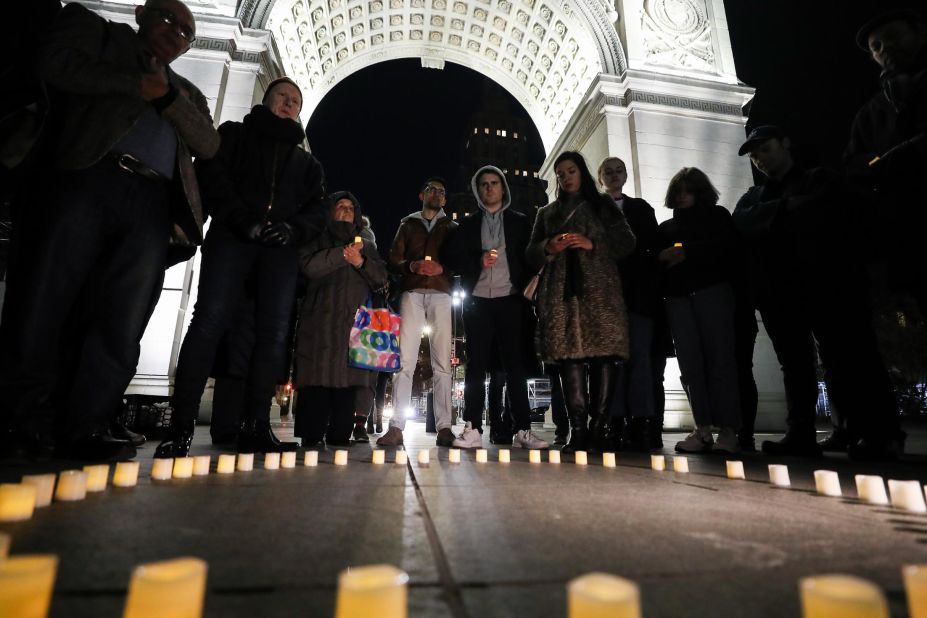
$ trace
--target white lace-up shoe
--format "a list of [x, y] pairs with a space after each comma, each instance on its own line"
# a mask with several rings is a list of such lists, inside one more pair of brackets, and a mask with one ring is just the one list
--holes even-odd
[[707, 452], [711, 450], [714, 442], [709, 428], [699, 428], [692, 432], [682, 441], [678, 442], [675, 446], [676, 452], [693, 453]]
[[512, 444], [513, 448], [538, 449], [545, 449], [549, 448], [549, 444], [535, 435], [531, 430], [519, 430], [514, 436]]
[[463, 431], [453, 442], [453, 447], [465, 449], [476, 449], [482, 447], [482, 436], [478, 429], [473, 428], [471, 422], [467, 422]]

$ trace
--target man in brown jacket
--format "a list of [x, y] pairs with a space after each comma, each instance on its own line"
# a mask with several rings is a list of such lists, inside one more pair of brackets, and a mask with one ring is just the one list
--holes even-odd
[[390, 422], [390, 429], [376, 442], [382, 446], [402, 445], [406, 416], [410, 407], [413, 376], [416, 366], [422, 333], [427, 331], [430, 345], [434, 387], [434, 412], [438, 433], [436, 442], [438, 446], [451, 446], [455, 438], [452, 432], [451, 395], [452, 386], [451, 357], [452, 319], [450, 290], [451, 274], [442, 267], [441, 259], [449, 234], [457, 225], [442, 211], [446, 198], [446, 184], [442, 178], [430, 177], [424, 184], [419, 195], [423, 210], [409, 215], [402, 220], [390, 250], [389, 265], [391, 271], [401, 276], [401, 298], [400, 311], [402, 318], [400, 337], [401, 370], [394, 376], [393, 387], [394, 415]]
[[[140, 338], [161, 285], [171, 237], [190, 247], [201, 241], [203, 219], [191, 156], [212, 157], [220, 142], [202, 92], [168, 68], [195, 41], [195, 22], [189, 9], [179, 0], [149, 0], [134, 10], [138, 28], [110, 22], [77, 3], [67, 4], [50, 28], [37, 56], [40, 74], [59, 106], [49, 124], [57, 130], [48, 137], [49, 155], [26, 212], [42, 224], [28, 223], [29, 229], [42, 229], [32, 240], [28, 266], [31, 285], [16, 288], [16, 320], [4, 315], [0, 364], [0, 405], [4, 451], [49, 445], [48, 419], [56, 415], [55, 446], [57, 456], [86, 460], [133, 457], [131, 445], [110, 435], [109, 420], [137, 367]], [[75, 358], [63, 362], [57, 353], [63, 334], [74, 341]]]

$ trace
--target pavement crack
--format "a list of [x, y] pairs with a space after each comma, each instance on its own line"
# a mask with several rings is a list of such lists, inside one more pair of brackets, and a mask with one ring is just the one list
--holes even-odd
[[461, 588], [454, 578], [440, 538], [413, 469], [410, 461], [407, 465], [410, 477], [421, 512], [422, 519], [433, 556], [446, 602], [454, 618], [469, 618], [461, 594]]

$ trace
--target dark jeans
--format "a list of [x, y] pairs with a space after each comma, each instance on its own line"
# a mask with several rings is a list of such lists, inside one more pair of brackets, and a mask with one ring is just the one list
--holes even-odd
[[556, 427], [555, 435], [565, 437], [569, 434], [569, 419], [566, 407], [559, 369], [557, 365], [547, 363], [544, 368], [550, 382], [551, 400], [551, 409], [552, 419]]
[[247, 392], [247, 381], [254, 342], [254, 314], [255, 304], [253, 298], [243, 297], [238, 304], [232, 324], [220, 341], [213, 369], [214, 382], [212, 414], [210, 421], [210, 433], [213, 438], [224, 438], [238, 433], [243, 419]]
[[900, 431], [897, 405], [890, 380], [878, 350], [867, 300], [864, 293], [854, 291], [853, 285], [832, 283], [817, 289], [814, 294], [797, 294], [792, 290], [787, 298], [783, 292], [782, 302], [768, 303], [759, 308], [782, 369], [785, 382], [789, 430], [808, 433], [814, 432], [818, 387], [816, 370], [814, 341], [817, 340], [819, 353], [827, 374], [829, 387], [847, 420], [847, 427], [856, 436], [884, 443], [897, 437]]
[[737, 368], [737, 377], [741, 408], [741, 425], [738, 435], [742, 442], [748, 442], [753, 439], [758, 405], [758, 391], [753, 372], [753, 356], [758, 328], [754, 309], [748, 302], [742, 302], [738, 297], [735, 312], [735, 353]]
[[355, 406], [358, 396], [357, 389], [363, 387], [350, 387], [338, 388], [318, 386], [307, 386], [299, 389], [295, 409], [295, 421], [294, 434], [302, 439], [304, 444], [313, 444], [325, 438], [329, 442], [337, 444], [346, 444], [350, 441], [355, 421]]
[[654, 318], [642, 314], [629, 313], [630, 359], [620, 367], [610, 408], [610, 413], [613, 418], [649, 418], [654, 416], [653, 379], [652, 362], [650, 356], [653, 348], [654, 328]]
[[716, 426], [738, 430], [741, 425], [741, 419], [734, 322], [735, 308], [734, 294], [729, 284], [723, 283], [704, 288], [686, 296], [666, 298], [667, 314], [675, 345], [680, 369], [686, 384], [695, 421], [699, 427]]
[[[502, 370], [492, 370], [490, 374], [487, 399], [487, 417], [493, 431], [501, 435], [506, 433], [513, 434], [512, 427], [511, 407], [508, 400], [506, 389], [506, 373]], [[499, 354], [500, 350], [496, 347], [493, 353]]]
[[467, 339], [468, 362], [465, 383], [465, 403], [464, 420], [472, 423], [473, 428], [481, 429], [485, 396], [485, 376], [489, 366], [490, 356], [495, 349], [499, 350], [506, 377], [507, 389], [515, 431], [531, 428], [527, 391], [527, 384], [522, 355], [522, 296], [512, 296], [490, 299], [469, 296], [466, 302], [463, 314]]
[[[108, 428], [109, 422], [135, 372], [140, 352], [139, 340], [145, 328], [163, 276], [170, 231], [170, 221], [166, 185], [152, 182], [105, 161], [83, 171], [61, 172], [46, 180], [49, 188], [37, 206], [44, 213], [45, 225], [34, 249], [29, 249], [31, 286], [18, 286], [17, 319], [4, 322], [0, 389], [4, 414], [28, 415], [46, 404], [59, 379], [71, 382], [59, 434], [68, 440]], [[80, 352], [73, 355], [73, 366], [63, 366], [59, 354], [65, 324], [75, 315], [79, 301], [86, 304], [79, 309], [81, 333], [68, 333], [69, 340], [80, 342]], [[89, 299], [84, 291], [97, 290]]]
[[245, 280], [253, 273], [255, 284], [254, 342], [248, 371], [244, 413], [246, 419], [267, 421], [279, 371], [285, 357], [290, 318], [297, 277], [297, 255], [293, 247], [268, 247], [240, 240], [226, 226], [216, 223], [209, 231], [203, 247], [203, 259], [198, 288], [198, 297], [189, 329], [182, 344], [177, 367], [173, 400], [176, 422], [191, 423], [195, 421], [200, 399], [212, 367], [220, 340], [227, 330], [243, 295]]

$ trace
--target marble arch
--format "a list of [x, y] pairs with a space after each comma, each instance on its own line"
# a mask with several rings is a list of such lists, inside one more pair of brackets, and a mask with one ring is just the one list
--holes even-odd
[[376, 63], [397, 58], [421, 58], [425, 67], [441, 68], [447, 60], [477, 70], [500, 84], [519, 100], [532, 117], [548, 150], [567, 124], [590, 84], [600, 73], [621, 74], [628, 66], [608, 9], [601, 0], [251, 0], [240, 5], [238, 14], [243, 24], [274, 32], [286, 73], [295, 79], [306, 93], [303, 118], [307, 118], [328, 91], [349, 74]]

